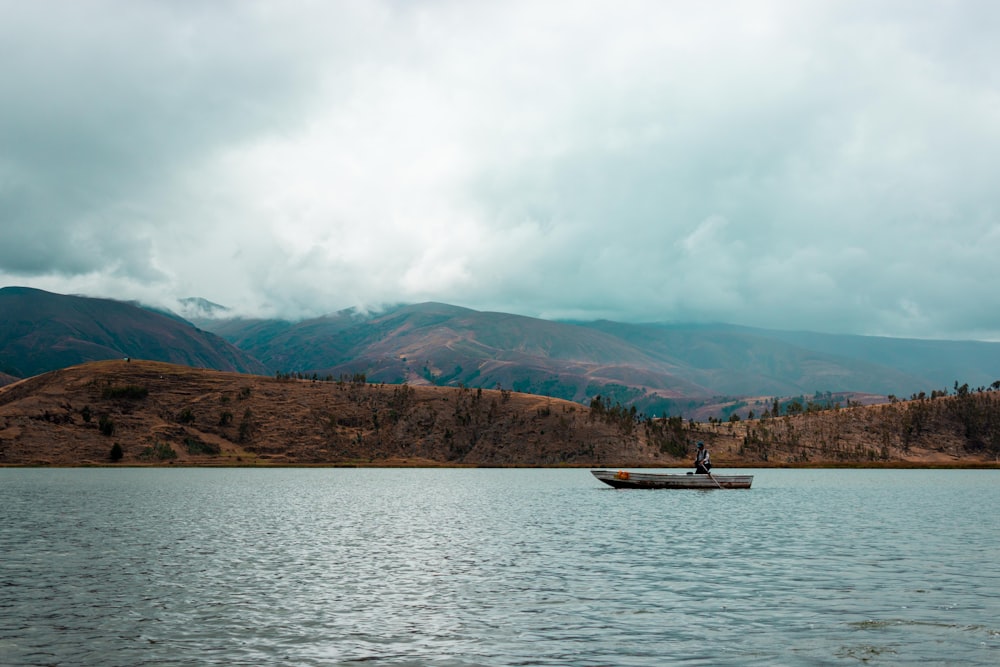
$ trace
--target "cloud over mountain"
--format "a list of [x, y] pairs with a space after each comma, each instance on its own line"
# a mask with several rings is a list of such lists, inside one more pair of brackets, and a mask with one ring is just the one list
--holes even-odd
[[1000, 294], [994, 288], [993, 263], [1000, 252], [1000, 208], [993, 175], [1000, 170], [996, 27], [1000, 10], [994, 3], [684, 2], [486, 3], [436, 2], [126, 3], [86, 0], [79, 2], [0, 3], [0, 84], [6, 92], [0, 120], [0, 283], [164, 303], [195, 294], [242, 312], [295, 317], [357, 306], [432, 300], [548, 318], [728, 321], [757, 326], [926, 337], [1000, 337]]

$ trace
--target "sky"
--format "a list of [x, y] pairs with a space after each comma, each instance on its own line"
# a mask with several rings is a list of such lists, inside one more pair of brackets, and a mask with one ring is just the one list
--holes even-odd
[[1000, 340], [1000, 3], [992, 1], [846, 1], [439, 0], [274, 1], [0, 0], [0, 283], [173, 307], [181, 297], [202, 297], [244, 315], [299, 319], [353, 307], [374, 311], [388, 304], [431, 301], [552, 319], [610, 319], [628, 322], [726, 322], [758, 327], [907, 337]]

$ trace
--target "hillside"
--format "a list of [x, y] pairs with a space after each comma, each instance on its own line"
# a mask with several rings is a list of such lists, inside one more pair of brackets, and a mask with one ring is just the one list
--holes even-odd
[[861, 360], [815, 350], [771, 338], [764, 332], [722, 326], [668, 325], [629, 325], [610, 322], [581, 323], [553, 322], [503, 313], [481, 312], [443, 304], [429, 303], [398, 307], [369, 317], [350, 310], [296, 323], [264, 320], [197, 320], [199, 326], [214, 331], [276, 371], [338, 376], [361, 373], [378, 382], [493, 388], [499, 386], [586, 403], [596, 395], [609, 396], [649, 414], [691, 413], [697, 405], [713, 403], [712, 397], [756, 395], [789, 396], [820, 391], [905, 394], [939, 387], [928, 379], [865, 359]]
[[317, 382], [209, 371], [155, 362], [119, 360], [96, 362], [52, 372], [0, 389], [0, 464], [106, 464], [114, 442], [124, 448], [123, 464], [183, 463], [224, 465], [275, 464], [368, 464], [393, 462], [470, 465], [548, 465], [616, 461], [647, 465], [660, 457], [635, 438], [621, 438], [616, 426], [588, 420], [586, 408], [569, 402], [505, 391], [379, 385], [356, 382]]
[[[856, 341], [870, 338], [861, 336], [830, 336], [823, 339], [824, 345], [810, 344], [819, 339], [784, 337], [782, 332], [719, 324], [707, 325], [677, 324], [628, 324], [600, 321], [579, 325], [606, 333], [641, 349], [654, 358], [674, 363], [682, 359], [693, 381], [710, 389], [712, 394], [730, 396], [760, 395], [785, 396], [822, 391], [903, 395], [945, 387], [935, 375], [919, 373], [919, 364], [907, 364], [905, 368], [886, 363], [885, 355], [856, 355], [849, 352], [861, 349]], [[933, 347], [927, 347], [921, 353], [925, 363], [933, 354]], [[996, 360], [1000, 365], [1000, 344], [994, 350]], [[902, 354], [893, 361], [911, 360], [910, 355]], [[902, 347], [906, 340], [880, 339], [897, 343]], [[961, 376], [946, 375], [948, 384]], [[969, 372], [967, 367], [953, 368], [954, 372]]]
[[[959, 382], [986, 387], [1000, 378], [1000, 343], [912, 340], [770, 331], [729, 325], [627, 324], [612, 322], [555, 322], [503, 313], [484, 312], [438, 303], [406, 305], [373, 314], [350, 310], [302, 321], [201, 318], [193, 324], [176, 315], [111, 300], [51, 294], [37, 289], [0, 288], [0, 386], [11, 376], [24, 377], [93, 360], [133, 357], [190, 366], [263, 375], [295, 373], [296, 377], [331, 379], [364, 375], [369, 382], [460, 388], [502, 389], [589, 404], [597, 396], [629, 406], [646, 415], [678, 415], [699, 420], [757, 414], [775, 398], [836, 404], [887, 402], [890, 395], [905, 396], [944, 390]], [[193, 314], [219, 316], [228, 312], [223, 306], [189, 298], [183, 305]]]
[[961, 392], [956, 396], [743, 421], [691, 423], [679, 418], [647, 420], [616, 404], [596, 404], [593, 410], [570, 402], [503, 390], [371, 384], [360, 381], [326, 382], [227, 373], [147, 361], [112, 360], [86, 364], [48, 373], [0, 389], [0, 465], [109, 465], [115, 444], [122, 449], [121, 465], [328, 465], [629, 466], [688, 467], [694, 441], [706, 441], [719, 468], [778, 465], [996, 465], [1000, 452], [1000, 392]]
[[[811, 396], [817, 392], [840, 394], [844, 402], [908, 395], [948, 388], [957, 380], [987, 386], [1000, 376], [1000, 343], [922, 341], [854, 336], [807, 335], [726, 325], [660, 324], [627, 324], [612, 322], [553, 322], [503, 313], [483, 312], [436, 303], [399, 306], [371, 316], [351, 310], [299, 322], [263, 320], [198, 320], [198, 324], [219, 334], [277, 371], [336, 377], [361, 373], [378, 382], [493, 388], [498, 386], [586, 403], [596, 395], [612, 398], [648, 414], [705, 417], [726, 409], [726, 398]], [[734, 408], [745, 418], [750, 408]]]
[[0, 372], [19, 377], [26, 377], [89, 361], [130, 357], [153, 359], [171, 363], [239, 372], [268, 373], [262, 364], [217, 335], [196, 328], [182, 319], [120, 301], [54, 294], [40, 290], [20, 287], [0, 287]]

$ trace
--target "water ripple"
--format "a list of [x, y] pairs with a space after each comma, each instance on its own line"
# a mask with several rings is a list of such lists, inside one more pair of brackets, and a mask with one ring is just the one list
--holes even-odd
[[421, 665], [467, 667], [474, 665], [847, 664], [949, 663], [989, 665], [1000, 662], [1000, 567], [998, 563], [1000, 480], [993, 471], [759, 471], [752, 491], [622, 492], [600, 486], [585, 470], [10, 470], [0, 470], [0, 556], [0, 663], [7, 665]]

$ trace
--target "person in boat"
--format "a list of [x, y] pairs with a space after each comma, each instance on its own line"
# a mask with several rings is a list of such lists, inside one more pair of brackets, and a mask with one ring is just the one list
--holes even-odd
[[699, 441], [697, 444], [697, 452], [695, 462], [695, 470], [696, 474], [708, 474], [711, 468], [710, 453], [705, 447], [703, 442]]

